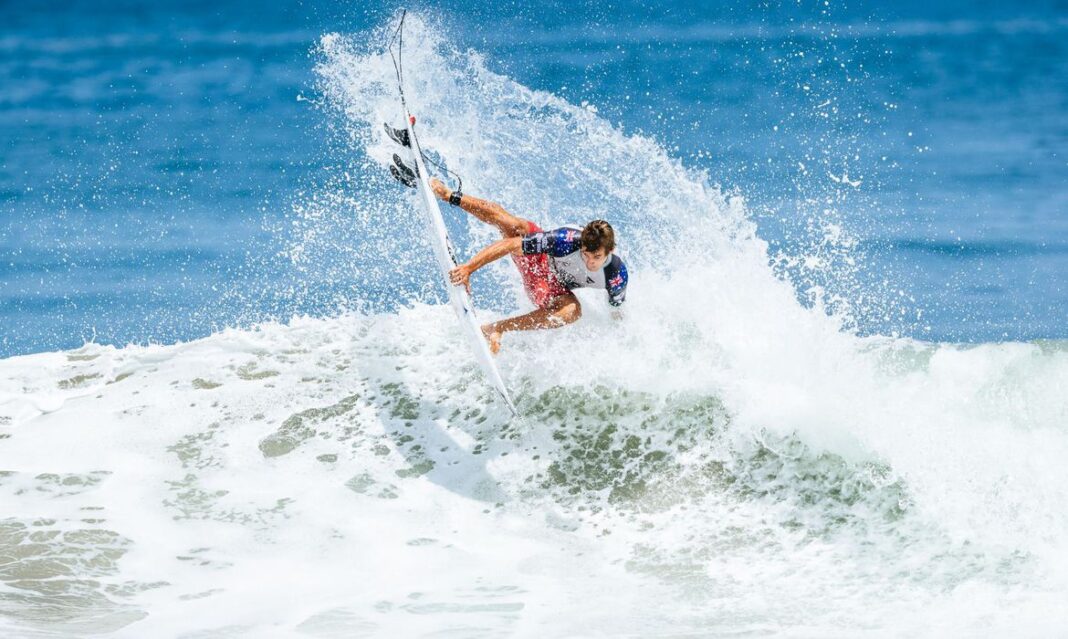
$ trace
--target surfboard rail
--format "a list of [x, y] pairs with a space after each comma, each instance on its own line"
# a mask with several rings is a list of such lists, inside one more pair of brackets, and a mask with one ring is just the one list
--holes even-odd
[[[407, 148], [411, 156], [416, 175], [416, 188], [427, 225], [428, 235], [453, 308], [476, 359], [487, 379], [514, 416], [518, 416], [518, 412], [512, 400], [481, 329], [473, 302], [465, 286], [452, 284], [448, 273], [459, 264], [436, 198], [429, 184], [429, 175], [415, 128], [416, 119], [409, 109], [404, 89], [402, 59], [405, 10], [401, 15], [397, 29], [387, 48], [393, 60], [397, 75], [398, 88], [408, 139]], [[398, 45], [397, 54], [392, 53], [394, 42]]]
[[477, 318], [477, 314], [470, 295], [465, 286], [452, 284], [449, 278], [449, 272], [458, 265], [454, 248], [444, 223], [437, 200], [432, 191], [428, 179], [428, 172], [422, 157], [422, 152], [415, 130], [415, 119], [405, 106], [405, 121], [410, 142], [409, 151], [417, 173], [417, 189], [428, 226], [429, 237], [449, 295], [450, 303], [454, 310], [481, 367], [488, 380], [514, 415], [518, 413], [494, 360]]

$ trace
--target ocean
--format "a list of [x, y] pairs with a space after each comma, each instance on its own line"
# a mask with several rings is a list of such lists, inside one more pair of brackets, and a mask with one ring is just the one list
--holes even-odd
[[[330, 637], [1059, 636], [1068, 624], [1068, 284], [1068, 9], [1060, 3], [739, 3], [424, 3], [407, 7], [403, 78], [424, 147], [476, 194], [547, 227], [601, 218], [612, 221], [631, 274], [624, 319], [612, 319], [601, 294], [580, 290], [584, 319], [566, 329], [507, 335], [497, 362], [521, 413], [514, 419], [484, 381], [450, 311], [413, 195], [392, 181], [383, 122], [401, 124], [393, 65], [386, 50], [401, 4], [163, 2], [0, 2], [0, 632], [9, 637]], [[474, 276], [474, 301], [487, 319], [530, 309], [513, 268], [503, 260]], [[453, 207], [442, 209], [462, 258], [494, 240], [493, 232]]]

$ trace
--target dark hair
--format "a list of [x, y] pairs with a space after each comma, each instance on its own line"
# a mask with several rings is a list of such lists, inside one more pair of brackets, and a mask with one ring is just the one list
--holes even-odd
[[603, 248], [606, 253], [610, 253], [614, 250], [615, 246], [614, 232], [610, 224], [604, 220], [594, 220], [587, 224], [582, 231], [580, 241], [583, 249], [590, 252], [594, 252]]

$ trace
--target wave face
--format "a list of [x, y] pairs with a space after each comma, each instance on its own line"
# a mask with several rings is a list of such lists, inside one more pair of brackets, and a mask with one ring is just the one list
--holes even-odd
[[[1068, 625], [1062, 603], [1068, 591], [1068, 343], [1048, 342], [948, 346], [847, 332], [849, 305], [806, 307], [775, 273], [741, 199], [726, 197], [705, 174], [685, 168], [649, 138], [625, 135], [596, 114], [493, 73], [477, 55], [452, 48], [440, 26], [411, 14], [404, 40], [406, 81], [424, 144], [464, 177], [466, 186], [545, 226], [603, 216], [613, 220], [634, 273], [624, 323], [613, 323], [597, 296], [586, 297], [583, 322], [559, 331], [507, 336], [499, 362], [523, 417], [512, 420], [485, 385], [433, 280], [414, 202], [381, 170], [392, 151], [380, 123], [398, 120], [392, 64], [379, 48], [386, 30], [358, 38], [328, 34], [320, 43], [317, 68], [324, 111], [358, 165], [322, 186], [289, 218], [289, 255], [311, 278], [352, 277], [370, 309], [394, 295], [400, 308], [225, 331], [185, 345], [116, 347], [98, 346], [0, 360], [0, 495], [0, 621], [7, 636], [227, 636], [687, 636], [761, 633], [792, 636], [1045, 636]], [[503, 264], [481, 277], [475, 296], [499, 313], [523, 305], [515, 275]], [[458, 215], [449, 221], [462, 247], [493, 240], [489, 230]]]

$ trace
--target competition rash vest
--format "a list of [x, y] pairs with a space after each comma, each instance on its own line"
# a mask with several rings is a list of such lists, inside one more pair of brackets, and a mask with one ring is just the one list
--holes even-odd
[[522, 240], [522, 250], [525, 255], [547, 254], [552, 273], [561, 284], [569, 290], [577, 288], [600, 288], [607, 291], [609, 302], [612, 306], [620, 306], [624, 301], [628, 277], [626, 268], [621, 258], [613, 253], [606, 260], [603, 268], [596, 272], [588, 271], [582, 258], [580, 248], [581, 227], [566, 226], [552, 230], [525, 235]]

